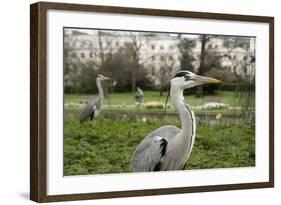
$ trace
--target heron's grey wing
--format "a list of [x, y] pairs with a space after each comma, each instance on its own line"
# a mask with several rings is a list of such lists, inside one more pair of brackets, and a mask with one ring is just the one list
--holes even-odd
[[133, 172], [150, 171], [154, 171], [160, 166], [157, 164], [161, 163], [161, 158], [165, 153], [166, 148], [167, 144], [167, 141], [159, 136], [154, 136], [140, 144], [135, 152], [132, 162], [133, 167]]
[[179, 131], [178, 127], [172, 126], [165, 126], [160, 128], [159, 128], [151, 133], [145, 138], [143, 140], [137, 147], [132, 159], [132, 171], [135, 172], [158, 171], [161, 169], [162, 160], [165, 156], [167, 148], [169, 145], [169, 141], [170, 137], [175, 136]]
[[80, 114], [80, 121], [81, 123], [88, 119], [89, 118], [93, 115], [96, 108], [95, 103], [94, 101], [90, 101], [85, 107], [81, 113]]

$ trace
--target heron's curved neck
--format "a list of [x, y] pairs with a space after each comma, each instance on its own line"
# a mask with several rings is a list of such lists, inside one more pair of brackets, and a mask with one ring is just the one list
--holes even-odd
[[188, 141], [190, 141], [194, 134], [194, 120], [193, 112], [190, 110], [189, 105], [186, 105], [184, 100], [183, 91], [183, 90], [176, 86], [172, 86], [170, 91], [171, 95], [171, 102], [173, 106], [174, 106], [180, 117], [181, 125], [181, 129], [180, 136], [184, 137]]
[[96, 80], [96, 84], [98, 89], [99, 95], [99, 96], [102, 100], [104, 96], [103, 90], [101, 85], [101, 81], [100, 80]]

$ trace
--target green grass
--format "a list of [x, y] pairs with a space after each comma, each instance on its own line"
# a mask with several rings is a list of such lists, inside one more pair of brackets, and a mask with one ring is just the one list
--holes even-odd
[[[113, 93], [106, 97], [104, 103], [107, 104], [111, 103], [112, 104], [135, 104], [135, 102], [134, 93]], [[236, 105], [237, 103], [236, 97], [234, 92], [222, 91], [224, 92], [220, 92], [217, 96], [223, 104], [224, 103], [232, 105]], [[145, 98], [145, 102], [154, 101], [159, 101], [164, 103], [166, 99], [167, 93], [168, 92], [163, 92], [163, 96], [161, 97], [158, 92], [152, 91], [146, 91], [144, 92]], [[65, 102], [73, 102], [81, 100], [82, 96], [87, 98], [88, 95], [89, 99], [91, 95], [71, 94], [66, 94], [65, 97]], [[196, 98], [195, 95], [187, 95], [189, 96], [185, 96], [185, 100], [191, 105], [198, 105], [202, 104], [202, 98]]]
[[[130, 172], [130, 161], [133, 153], [138, 143], [148, 134], [155, 129], [166, 124], [174, 124], [179, 126], [178, 120], [171, 120], [168, 122], [165, 120], [149, 119], [145, 122], [135, 119], [111, 119], [99, 118], [95, 121], [82, 124], [74, 117], [68, 117], [65, 119], [64, 130], [64, 175], [82, 175], [95, 174], [118, 173]], [[244, 167], [255, 166], [255, 136], [254, 129], [248, 127], [243, 124], [239, 125], [212, 125], [207, 124], [198, 126], [194, 149], [188, 161], [187, 169], [223, 168], [228, 167]]]
[[[136, 102], [134, 97], [134, 93], [115, 93], [109, 95], [105, 97], [104, 102], [104, 110], [111, 110], [144, 111], [152, 111], [150, 110], [156, 111], [163, 110], [163, 108], [159, 109], [148, 109], [143, 106], [136, 106]], [[232, 107], [239, 106], [237, 97], [234, 92], [222, 91], [218, 95], [208, 96], [208, 95], [203, 98], [198, 98], [194, 95], [185, 96], [185, 101], [193, 107], [202, 105], [208, 102], [218, 101], [222, 103], [227, 104]], [[80, 103], [85, 102], [91, 99], [93, 95], [74, 95], [65, 95], [65, 103], [66, 105], [65, 109], [82, 109], [85, 105]], [[164, 92], [162, 98], [159, 94], [159, 92], [151, 91], [145, 91], [145, 103], [150, 102], [158, 102], [164, 106], [167, 94]], [[231, 112], [235, 111], [227, 108], [223, 108], [218, 110], [220, 112]], [[168, 107], [166, 111], [173, 111], [173, 107]], [[203, 111], [203, 109], [199, 108], [194, 108], [195, 111]]]

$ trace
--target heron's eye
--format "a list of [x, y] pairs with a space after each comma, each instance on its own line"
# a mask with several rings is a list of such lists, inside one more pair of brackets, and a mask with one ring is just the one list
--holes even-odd
[[191, 79], [192, 78], [188, 75], [185, 75], [184, 77], [186, 82], [187, 81]]

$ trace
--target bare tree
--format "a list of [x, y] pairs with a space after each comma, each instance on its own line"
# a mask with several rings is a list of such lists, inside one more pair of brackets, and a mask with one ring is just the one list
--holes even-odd
[[172, 55], [169, 55], [169, 53], [165, 53], [167, 54], [162, 54], [161, 59], [162, 57], [162, 65], [160, 68], [159, 72], [156, 74], [160, 82], [159, 88], [160, 96], [163, 96], [163, 92], [165, 88], [167, 88], [168, 85], [172, 76], [174, 68], [175, 68], [176, 60]]
[[[112, 74], [109, 67], [109, 64], [112, 64], [114, 52], [112, 42], [113, 44], [113, 39], [114, 37], [109, 34], [107, 35], [103, 32], [102, 31], [98, 31], [97, 35], [98, 37], [98, 44], [99, 52], [100, 64], [98, 70], [99, 70], [104, 74], [108, 76], [112, 76], [110, 75]], [[104, 94], [107, 98], [109, 91], [109, 86], [108, 84], [104, 84]]]
[[101, 67], [103, 67], [105, 60], [104, 46], [103, 44], [102, 37], [102, 33], [103, 32], [99, 31], [97, 33], [98, 38], [99, 50], [99, 55], [101, 62]]
[[224, 57], [227, 57], [231, 62], [232, 67], [232, 71], [235, 76], [239, 81], [243, 81], [251, 83], [251, 81], [253, 81], [255, 77], [255, 72], [250, 72], [253, 71], [254, 71], [255, 63], [255, 59], [254, 55], [251, 54], [246, 52], [242, 59], [238, 59], [236, 54], [235, 52], [235, 48], [237, 48], [241, 47], [241, 43], [243, 47], [243, 44], [238, 40], [242, 38], [240, 37], [233, 37], [232, 39], [233, 43], [226, 48], [228, 48], [226, 54], [224, 54]]
[[143, 45], [145, 40], [146, 40], [144, 36], [143, 36], [139, 33], [134, 32], [130, 32], [129, 34], [131, 42], [128, 45], [127, 43], [127, 47], [130, 51], [132, 58], [133, 65], [131, 69], [132, 87], [132, 92], [135, 92], [136, 88], [136, 78], [137, 70], [141, 69], [140, 68], [140, 62], [139, 64], [140, 56], [140, 50]]
[[[206, 46], [209, 41], [213, 38], [215, 38], [215, 36], [212, 36], [204, 34], [200, 36], [201, 41], [201, 45], [200, 60], [200, 64], [197, 73], [199, 75], [204, 75], [204, 74], [212, 69], [220, 66], [219, 59], [220, 56], [217, 54], [217, 50], [212, 48], [207, 48]], [[203, 97], [203, 86], [198, 86], [197, 88], [196, 97]]]
[[[206, 36], [207, 35], [202, 35], [201, 38], [201, 47], [200, 62], [200, 66], [199, 66], [197, 74], [199, 75], [203, 75], [204, 74], [206, 69], [205, 60], [206, 50], [205, 52], [206, 47], [206, 43], [208, 40]], [[203, 95], [203, 88], [202, 86], [198, 86], [197, 89], [196, 96], [198, 97], [202, 97]]]
[[181, 34], [179, 34], [178, 37], [179, 41], [178, 46], [177, 46], [180, 53], [180, 64], [182, 69], [187, 69], [193, 72], [195, 72], [195, 70], [192, 63], [193, 62], [195, 61], [194, 55], [192, 50], [196, 45], [196, 44], [195, 40], [186, 38], [183, 38]]

